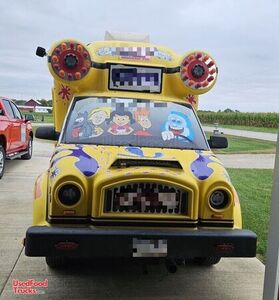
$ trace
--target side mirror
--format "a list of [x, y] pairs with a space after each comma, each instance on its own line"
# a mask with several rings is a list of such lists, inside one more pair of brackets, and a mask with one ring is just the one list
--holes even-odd
[[26, 114], [25, 113], [24, 118], [26, 122], [29, 121], [34, 121], [34, 116], [31, 114]]
[[36, 55], [40, 57], [43, 57], [47, 55], [45, 48], [41, 47], [37, 47], [36, 51]]
[[210, 139], [208, 141], [210, 148], [217, 149], [227, 148], [228, 146], [228, 141], [226, 137], [224, 136], [220, 136], [221, 135], [217, 136], [210, 136]]
[[35, 137], [41, 139], [53, 140], [55, 141], [59, 139], [59, 133], [56, 132], [53, 126], [41, 126], [43, 127], [38, 127], [35, 134]]
[[5, 116], [5, 113], [3, 109], [0, 109], [0, 116]]

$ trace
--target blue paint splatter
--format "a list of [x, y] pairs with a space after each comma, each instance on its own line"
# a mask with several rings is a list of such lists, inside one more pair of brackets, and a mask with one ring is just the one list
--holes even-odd
[[137, 147], [126, 147], [125, 150], [133, 154], [138, 156], [143, 157], [144, 155], [143, 150], [142, 152], [141, 148]]
[[78, 158], [78, 161], [75, 162], [75, 165], [79, 171], [81, 171], [84, 175], [88, 177], [94, 175], [97, 171], [99, 167], [98, 162], [93, 158], [91, 156], [84, 152], [81, 145], [77, 145], [75, 146], [79, 149], [59, 149], [55, 151], [53, 157], [57, 154], [64, 151], [71, 151], [71, 153], [57, 158], [53, 158], [51, 162], [51, 167], [52, 167], [60, 160], [65, 157], [73, 156]]
[[194, 175], [200, 180], [204, 180], [208, 178], [214, 171], [212, 168], [208, 167], [208, 164], [212, 162], [214, 162], [215, 161], [211, 159], [208, 157], [212, 155], [203, 155], [201, 152], [200, 154], [197, 150], [198, 155], [199, 155], [197, 159], [191, 163], [191, 170]]
[[[139, 147], [126, 147], [125, 150], [134, 155], [136, 155], [140, 157], [151, 158], [159, 158], [163, 156], [163, 153], [157, 152], [153, 154], [155, 155], [151, 156], [145, 156], [141, 148]], [[119, 154], [122, 156], [127, 156], [124, 154]]]
[[154, 158], [159, 158], [163, 156], [163, 153], [156, 152], [154, 155]]

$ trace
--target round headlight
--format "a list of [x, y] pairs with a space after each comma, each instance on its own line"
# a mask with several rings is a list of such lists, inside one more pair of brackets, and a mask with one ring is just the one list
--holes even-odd
[[74, 54], [69, 54], [64, 58], [65, 64], [66, 66], [71, 69], [75, 68], [78, 64], [78, 59], [76, 55]]
[[79, 188], [75, 185], [71, 184], [66, 184], [61, 187], [58, 192], [58, 198], [61, 203], [65, 205], [70, 206], [74, 205], [80, 200], [81, 196], [81, 192]]
[[218, 69], [215, 62], [209, 55], [204, 52], [200, 51], [196, 52], [196, 51], [186, 55], [183, 59], [180, 66], [180, 76], [183, 83], [186, 87], [194, 92], [194, 91], [198, 94], [202, 93], [209, 90], [214, 84], [217, 78]]
[[210, 195], [209, 202], [210, 206], [215, 209], [221, 209], [227, 206], [227, 205], [229, 201], [229, 197], [227, 193], [228, 192], [226, 192], [222, 190], [216, 190]]
[[91, 65], [91, 60], [90, 55], [88, 51], [85, 46], [76, 41], [69, 40], [63, 42], [59, 44], [55, 47], [50, 55], [50, 59], [49, 61], [52, 69], [54, 73], [62, 79], [69, 81], [73, 81], [81, 79], [90, 71]]
[[202, 77], [203, 76], [205, 72], [205, 68], [201, 65], [200, 64], [196, 64], [193, 68], [191, 72], [194, 78], [198, 78], [197, 79]]

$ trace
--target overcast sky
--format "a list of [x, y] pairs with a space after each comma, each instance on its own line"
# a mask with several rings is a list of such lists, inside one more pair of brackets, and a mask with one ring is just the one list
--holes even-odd
[[0, 95], [19, 99], [42, 98], [50, 99], [52, 80], [48, 70], [46, 60], [35, 56], [35, 50], [38, 45], [47, 49], [58, 40], [66, 38], [76, 38], [86, 43], [98, 40], [103, 40], [105, 31], [145, 33], [150, 35], [151, 42], [169, 47], [181, 54], [192, 49], [200, 49], [208, 51], [216, 59], [219, 69], [219, 76], [216, 86], [208, 93], [200, 97], [200, 109], [221, 110], [228, 108], [237, 109], [241, 111], [279, 111], [279, 2], [266, 0], [211, 0], [188, 1], [170, 0], [129, 0], [103, 0], [99, 1], [81, 0], [49, 0], [45, 1], [25, 0], [0, 0]]

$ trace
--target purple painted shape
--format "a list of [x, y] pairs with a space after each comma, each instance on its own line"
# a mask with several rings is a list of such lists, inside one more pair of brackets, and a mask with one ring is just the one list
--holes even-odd
[[125, 150], [129, 152], [138, 156], [144, 157], [144, 154], [141, 148], [137, 147], [126, 147]]
[[50, 177], [53, 178], [54, 178], [59, 174], [60, 170], [56, 167], [55, 168], [51, 173]]
[[61, 159], [65, 157], [70, 156], [70, 154], [66, 155], [63, 156], [58, 158], [54, 158], [57, 154], [64, 151], [68, 151], [68, 150], [72, 151], [72, 149], [59, 149], [55, 151], [52, 156], [51, 161], [50, 167], [52, 167]]
[[214, 171], [212, 168], [208, 167], [208, 165], [210, 162], [214, 162], [213, 160], [208, 157], [211, 155], [203, 155], [202, 153], [198, 152], [197, 152], [199, 155], [197, 159], [191, 163], [191, 170], [194, 175], [200, 180], [204, 180], [208, 178]]
[[[52, 167], [61, 159], [65, 157], [72, 156], [79, 158], [77, 159], [79, 160], [75, 162], [75, 165], [78, 169], [80, 171], [86, 176], [88, 177], [94, 175], [97, 171], [99, 167], [98, 162], [92, 157], [83, 151], [82, 147], [81, 145], [77, 145], [75, 146], [79, 148], [77, 149], [59, 149], [54, 152], [53, 158], [51, 162], [51, 167]], [[64, 151], [68, 151], [68, 150], [72, 152], [72, 153], [62, 156], [58, 158], [54, 158], [55, 155], [59, 153]]]
[[[135, 147], [129, 146], [131, 147], [126, 147], [125, 150], [132, 154], [136, 155], [140, 157], [152, 158], [149, 156], [145, 156], [144, 153], [140, 147]], [[159, 158], [163, 156], [163, 153], [157, 152], [151, 157], [154, 158]], [[125, 156], [127, 155], [121, 154], [121, 156]]]

